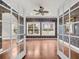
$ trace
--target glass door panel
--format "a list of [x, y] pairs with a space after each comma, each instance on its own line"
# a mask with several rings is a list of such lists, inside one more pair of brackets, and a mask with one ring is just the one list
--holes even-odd
[[76, 24], [71, 24], [71, 29], [72, 33], [69, 33], [74, 36], [79, 36], [79, 23], [74, 23]]
[[65, 42], [69, 43], [69, 36], [64, 36], [64, 42]]
[[79, 38], [72, 37], [70, 38], [71, 48], [71, 59], [79, 59], [79, 50], [78, 52], [79, 48]]
[[64, 24], [69, 24], [69, 11], [67, 11], [64, 15]]
[[22, 41], [19, 47], [20, 47], [20, 52], [21, 54], [24, 50], [24, 41]]
[[64, 25], [64, 34], [69, 35], [70, 29], [69, 25]]
[[79, 21], [79, 8], [78, 8], [74, 10], [70, 13], [71, 20], [70, 18], [70, 20], [71, 24], [72, 22], [76, 22]]
[[62, 17], [63, 16], [59, 17], [59, 25], [62, 25], [63, 24], [63, 20]]
[[69, 58], [69, 36], [64, 36], [64, 55]]
[[75, 36], [79, 36], [79, 23], [75, 23], [77, 24], [74, 24], [74, 34]]
[[17, 13], [15, 13], [13, 12], [11, 16], [12, 17], [11, 24], [11, 28], [12, 40], [12, 45], [13, 47], [17, 47], [17, 37], [18, 29], [18, 25], [19, 21], [18, 23], [18, 17]]
[[20, 24], [23, 25], [24, 25], [24, 19], [21, 15], [20, 17]]
[[59, 35], [59, 42], [58, 40], [59, 49], [62, 53], [63, 51], [63, 45], [62, 44], [64, 43], [62, 37], [62, 35]]
[[[10, 24], [10, 10], [5, 8], [1, 6], [0, 7], [0, 50], [3, 51], [10, 48], [11, 41], [10, 38], [10, 32], [11, 34], [10, 29], [11, 31]], [[6, 44], [7, 44], [7, 45], [6, 46]]]
[[59, 25], [59, 34], [63, 34], [64, 30], [64, 26], [63, 25]]
[[71, 37], [70, 42], [72, 43], [70, 44], [76, 47], [79, 48], [79, 38]]
[[19, 25], [18, 28], [19, 26], [18, 31], [17, 38], [17, 42], [19, 42], [24, 39], [24, 25]]

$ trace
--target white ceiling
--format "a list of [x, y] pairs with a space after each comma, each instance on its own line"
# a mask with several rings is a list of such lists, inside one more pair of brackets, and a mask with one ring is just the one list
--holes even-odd
[[[32, 10], [36, 9], [40, 9], [39, 8], [40, 5], [44, 7], [45, 9], [49, 11], [49, 14], [44, 15], [47, 16], [51, 16], [56, 17], [57, 15], [57, 10], [61, 4], [62, 4], [64, 0], [24, 0], [24, 5], [23, 3], [25, 10], [26, 8], [26, 15], [29, 16], [34, 16], [35, 14], [36, 13]], [[39, 16], [41, 16], [40, 14]]]
[[[62, 4], [64, 0], [4, 0], [7, 2], [8, 1], [12, 1], [11, 5], [12, 3], [13, 5], [12, 6], [16, 5], [16, 4], [20, 4], [16, 6], [20, 6], [18, 7], [20, 11], [21, 10], [24, 9], [26, 17], [27, 16], [34, 16], [35, 14], [36, 13], [32, 10], [36, 9], [40, 9], [39, 8], [40, 5], [44, 7], [45, 9], [49, 11], [49, 14], [44, 15], [46, 16], [55, 17], [57, 16], [57, 11], [58, 7]], [[40, 16], [42, 15], [37, 15]], [[18, 3], [16, 3], [16, 2], [17, 2]], [[13, 3], [14, 3], [15, 4], [13, 4]]]

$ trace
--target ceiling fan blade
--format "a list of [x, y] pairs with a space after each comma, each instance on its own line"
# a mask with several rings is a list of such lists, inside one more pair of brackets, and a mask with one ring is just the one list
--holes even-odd
[[38, 10], [34, 10], [32, 11], [39, 12]]
[[36, 15], [41, 14], [39, 12], [34, 15]]
[[50, 13], [47, 11], [43, 11], [43, 13]]

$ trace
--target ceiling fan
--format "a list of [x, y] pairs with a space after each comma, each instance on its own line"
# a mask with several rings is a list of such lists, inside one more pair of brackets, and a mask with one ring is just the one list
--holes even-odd
[[33, 10], [38, 13], [35, 14], [37, 15], [39, 14], [44, 15], [45, 13], [49, 13], [49, 12], [44, 10], [44, 7], [40, 6], [39, 10]]

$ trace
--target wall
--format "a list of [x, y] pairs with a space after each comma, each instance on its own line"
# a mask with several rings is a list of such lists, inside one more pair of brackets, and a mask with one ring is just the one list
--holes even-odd
[[[27, 38], [56, 38], [57, 37], [57, 19], [56, 18], [27, 18], [26, 20], [27, 22], [26, 22], [26, 27], [29, 27], [27, 25], [28, 22], [31, 22], [32, 23], [32, 22], [37, 22], [40, 23], [40, 26], [39, 27], [40, 27], [39, 32], [40, 33], [39, 35], [36, 35], [33, 33], [34, 35], [28, 35], [28, 32], [27, 33], [26, 36]], [[53, 29], [53, 31], [49, 31], [49, 32], [52, 32], [50, 34], [47, 34], [48, 33], [48, 31], [43, 31], [43, 29], [44, 27], [41, 27], [47, 25], [49, 21], [51, 24], [53, 24], [53, 28], [52, 29]], [[45, 23], [45, 25], [42, 25], [43, 23]], [[28, 31], [28, 28], [25, 30]], [[46, 24], [47, 21], [47, 24]], [[56, 25], [54, 26], [54, 25]], [[49, 26], [50, 27], [50, 26]], [[46, 34], [45, 34], [46, 33]], [[52, 33], [52, 34], [51, 34]]]

